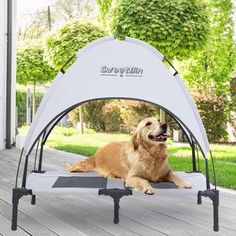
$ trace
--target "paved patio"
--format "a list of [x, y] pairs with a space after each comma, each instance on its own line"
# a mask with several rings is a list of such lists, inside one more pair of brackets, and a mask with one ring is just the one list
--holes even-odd
[[[120, 221], [119, 225], [113, 224], [113, 203], [110, 197], [90, 195], [68, 195], [38, 196], [34, 206], [30, 204], [30, 197], [24, 197], [20, 200], [18, 218], [18, 229], [15, 233], [10, 230], [11, 218], [11, 191], [14, 185], [17, 165], [20, 151], [15, 149], [0, 151], [0, 235], [8, 236], [15, 235], [23, 236], [27, 235], [42, 236], [60, 235], [71, 236], [90, 235], [88, 236], [113, 235], [120, 235], [124, 236], [141, 235], [149, 236], [160, 235], [221, 235], [231, 236], [236, 235], [236, 195], [235, 191], [220, 190], [220, 231], [216, 233], [212, 231], [212, 204], [209, 199], [203, 198], [203, 205], [196, 205], [196, 195], [189, 192], [186, 194], [179, 190], [158, 190], [154, 196], [147, 196], [142, 194], [121, 198]], [[74, 162], [80, 157], [77, 155], [51, 150], [46, 150], [44, 158], [43, 169], [50, 170], [64, 170], [63, 166], [65, 162]], [[30, 166], [34, 163], [31, 157]]]

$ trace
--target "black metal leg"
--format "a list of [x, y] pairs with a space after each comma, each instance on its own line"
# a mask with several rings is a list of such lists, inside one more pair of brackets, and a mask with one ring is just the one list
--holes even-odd
[[[27, 195], [32, 195], [32, 190], [31, 190], [24, 188], [14, 188], [12, 194], [12, 206], [13, 204], [12, 211], [12, 219], [11, 230], [15, 231], [16, 229], [17, 231], [17, 225], [18, 209], [19, 200], [22, 196]], [[34, 194], [32, 197], [35, 196]]]
[[31, 200], [31, 204], [34, 205], [36, 204], [36, 196], [34, 195], [32, 195]]
[[18, 196], [17, 191], [17, 189], [13, 189], [12, 198], [12, 202], [13, 206], [12, 211], [12, 219], [11, 230], [15, 231], [17, 228], [17, 222], [18, 210], [18, 206], [19, 200], [17, 194]]
[[132, 190], [128, 189], [100, 189], [98, 194], [101, 195], [106, 195], [112, 197], [114, 202], [114, 217], [113, 222], [116, 224], [120, 223], [119, 222], [119, 210], [120, 206], [119, 205], [120, 199], [124, 196], [132, 195]]
[[219, 190], [216, 190], [215, 189], [211, 190], [199, 191], [198, 194], [197, 202], [198, 204], [202, 204], [202, 201], [201, 196], [208, 197], [212, 200], [213, 206], [213, 230], [215, 231], [219, 231], [219, 210], [218, 212], [219, 204]]
[[113, 222], [116, 224], [120, 223], [119, 222], [119, 207], [120, 209], [119, 203], [120, 199], [113, 199], [114, 201], [114, 218]]
[[202, 195], [202, 191], [198, 191], [197, 199], [197, 203], [198, 205], [202, 204], [202, 200], [201, 195], [202, 197], [201, 193]]
[[13, 231], [17, 230], [17, 222], [18, 208], [18, 204], [14, 204], [12, 210], [13, 208], [12, 213], [12, 219], [11, 230]]
[[213, 230], [215, 231], [219, 231], [219, 214], [218, 210], [219, 206], [219, 191], [217, 191], [214, 199], [213, 200], [213, 211], [214, 223]]

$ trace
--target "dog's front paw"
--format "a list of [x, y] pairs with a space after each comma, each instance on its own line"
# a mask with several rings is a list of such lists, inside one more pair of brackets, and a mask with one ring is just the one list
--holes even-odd
[[150, 186], [149, 186], [145, 188], [144, 191], [145, 194], [152, 195], [155, 193], [154, 189]]
[[181, 181], [177, 183], [177, 186], [181, 188], [191, 189], [192, 187], [190, 183], [186, 181]]

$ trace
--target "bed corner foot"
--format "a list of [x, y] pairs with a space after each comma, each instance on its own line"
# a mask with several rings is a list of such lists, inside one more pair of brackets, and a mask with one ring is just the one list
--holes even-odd
[[31, 205], [35, 205], [36, 203], [36, 195], [32, 194], [31, 199]]
[[18, 210], [18, 206], [20, 198], [26, 195], [32, 195], [32, 190], [31, 190], [24, 188], [14, 188], [12, 191], [12, 217], [11, 230], [13, 231], [17, 230], [17, 222]]
[[114, 202], [114, 217], [113, 222], [116, 224], [120, 223], [119, 222], [119, 212], [120, 206], [119, 204], [120, 200], [123, 196], [127, 196], [132, 195], [132, 190], [128, 189], [118, 189], [114, 188], [116, 189], [100, 189], [98, 193], [99, 195], [103, 195], [112, 197]]
[[219, 205], [219, 190], [213, 189], [209, 190], [201, 191], [198, 192], [197, 198], [197, 202], [198, 204], [202, 204], [202, 196], [207, 197], [212, 200], [213, 206], [213, 229], [215, 232], [219, 231], [219, 209], [218, 211]]

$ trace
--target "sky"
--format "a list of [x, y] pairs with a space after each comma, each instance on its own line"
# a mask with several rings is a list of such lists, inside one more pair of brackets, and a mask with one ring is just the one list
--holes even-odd
[[47, 8], [47, 6], [52, 4], [56, 1], [54, 0], [17, 0], [17, 25], [20, 26], [24, 26], [29, 22], [30, 16], [30, 15], [34, 13], [42, 8]]
[[[30, 18], [30, 14], [32, 14], [41, 9], [42, 8], [47, 8], [47, 6], [51, 5], [57, 0], [17, 0], [17, 23], [18, 27], [22, 27], [28, 24]], [[236, 21], [236, 10], [234, 15], [235, 23]], [[233, 1], [236, 8], [236, 0], [233, 0]], [[236, 22], [235, 24], [235, 30], [236, 28]], [[236, 33], [236, 30], [235, 31]]]

